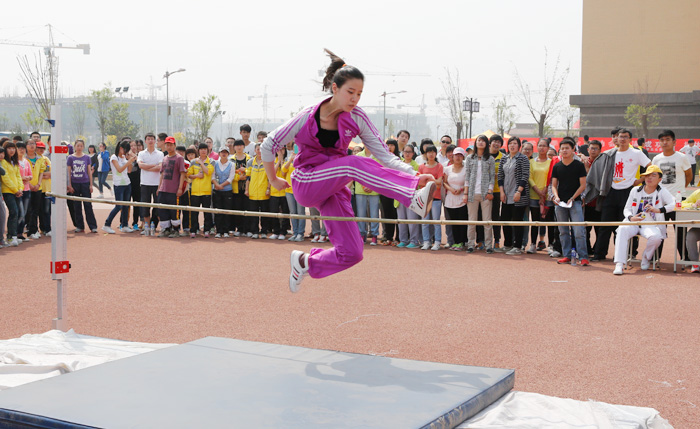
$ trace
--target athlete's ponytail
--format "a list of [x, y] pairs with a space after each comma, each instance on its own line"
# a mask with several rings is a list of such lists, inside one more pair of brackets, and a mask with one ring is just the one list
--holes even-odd
[[364, 81], [364, 75], [355, 67], [345, 64], [345, 61], [329, 50], [325, 49], [323, 50], [327, 53], [331, 60], [331, 64], [327, 68], [325, 76], [322, 83], [322, 87], [323, 91], [330, 91], [334, 82], [339, 89], [348, 79], [359, 79]]

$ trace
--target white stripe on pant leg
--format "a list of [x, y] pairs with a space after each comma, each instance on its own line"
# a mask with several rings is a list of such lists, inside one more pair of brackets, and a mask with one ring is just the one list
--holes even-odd
[[321, 171], [316, 174], [297, 174], [293, 179], [303, 183], [310, 183], [322, 181], [328, 179], [340, 177], [348, 175], [348, 173], [353, 172], [360, 178], [383, 189], [393, 189], [398, 193], [410, 198], [415, 193], [415, 189], [398, 185], [385, 179], [370, 175], [370, 174], [354, 167], [337, 167], [335, 168]]

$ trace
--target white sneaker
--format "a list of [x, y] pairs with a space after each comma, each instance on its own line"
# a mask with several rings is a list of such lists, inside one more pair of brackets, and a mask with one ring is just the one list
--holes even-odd
[[268, 234], [260, 234], [260, 238], [262, 239], [266, 239], [268, 238], [267, 235]]
[[251, 232], [247, 232], [249, 233], [246, 233], [246, 237], [251, 238], [252, 238], [253, 234]]
[[432, 251], [437, 251], [441, 249], [439, 248], [441, 248], [439, 243], [435, 243], [430, 249]]
[[518, 255], [522, 254], [522, 252], [521, 248], [515, 247], [513, 247], [513, 248], [504, 254], [509, 255]]
[[[289, 287], [291, 292], [296, 293], [299, 289], [304, 277], [308, 276], [308, 255], [304, 254], [304, 252], [297, 250], [291, 252], [290, 260], [291, 270], [289, 281]], [[304, 258], [305, 267], [301, 267], [300, 258]]]
[[295, 238], [294, 241], [297, 242], [303, 242], [304, 240], [304, 238], [302, 234], [298, 234]]
[[648, 270], [650, 267], [650, 261], [643, 256], [642, 257], [640, 266], [641, 270]]
[[425, 242], [421, 248], [421, 250], [429, 250], [431, 247], [429, 242]]
[[622, 263], [617, 263], [615, 268], [613, 272], [614, 275], [622, 275], [624, 271], [624, 264]]
[[532, 244], [528, 247], [527, 252], [529, 254], [535, 254], [536, 252], [536, 245], [534, 244]]
[[558, 258], [562, 257], [562, 254], [559, 252], [555, 250], [551, 252], [549, 256], [553, 258]]
[[318, 235], [314, 235], [313, 239], [310, 241], [313, 243], [317, 243], [319, 240], [320, 236], [317, 234]]
[[215, 238], [221, 238], [221, 234], [220, 233], [216, 233], [218, 234], [215, 234]]
[[223, 238], [229, 238], [230, 236], [228, 233], [224, 233], [223, 236]]
[[52, 236], [52, 232], [50, 231], [46, 233], [45, 236], [50, 237]]
[[318, 243], [323, 243], [327, 241], [327, 236], [321, 235], [319, 239], [318, 238]]
[[294, 241], [296, 237], [296, 235], [291, 235], [288, 239], [288, 241]]
[[17, 247], [20, 243], [17, 237], [11, 237], [13, 238], [9, 241], [8, 246], [13, 247]]
[[278, 235], [277, 234], [273, 234], [271, 235], [270, 235], [269, 239], [274, 240], [278, 238]]
[[39, 232], [37, 232], [29, 236], [30, 239], [36, 240], [40, 238], [41, 236]]
[[103, 228], [101, 229], [109, 234], [115, 234], [115, 232], [110, 226], [106, 226], [106, 225], [102, 227]]
[[279, 240], [283, 240], [285, 239], [285, 235], [281, 234], [276, 238]]
[[241, 235], [239, 231], [235, 231], [234, 233], [233, 231], [233, 237], [240, 237], [240, 235]]
[[131, 233], [135, 231], [130, 227], [126, 226], [128, 227], [125, 227], [121, 228], [121, 232], [126, 233]]
[[249, 237], [253, 239], [257, 239], [259, 238], [258, 234], [251, 234], [251, 237]]
[[435, 189], [436, 189], [436, 184], [433, 182], [429, 182], [426, 186], [421, 189], [417, 190], [414, 194], [411, 202], [408, 208], [423, 218], [428, 214], [431, 208]]

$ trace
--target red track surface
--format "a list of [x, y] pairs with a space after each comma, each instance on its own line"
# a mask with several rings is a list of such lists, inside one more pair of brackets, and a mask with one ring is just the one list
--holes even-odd
[[[661, 271], [643, 272], [636, 267], [622, 277], [612, 276], [613, 263], [594, 263], [590, 268], [559, 266], [544, 254], [515, 256], [423, 251], [367, 246], [364, 261], [350, 270], [322, 280], [307, 279], [298, 294], [288, 292], [289, 254], [293, 248], [310, 249], [313, 244], [249, 239], [166, 239], [123, 234], [69, 234], [68, 244], [72, 267], [67, 286], [69, 325], [80, 334], [145, 342], [185, 342], [209, 335], [422, 360], [516, 369], [516, 389], [562, 397], [655, 408], [677, 428], [697, 427], [700, 420], [700, 275], [672, 271], [671, 240], [667, 240]], [[56, 289], [48, 271], [51, 251], [48, 237], [0, 250], [3, 272], [0, 278], [0, 337], [4, 339], [48, 331], [56, 314]], [[102, 225], [110, 207], [102, 205], [96, 209], [98, 225]]]

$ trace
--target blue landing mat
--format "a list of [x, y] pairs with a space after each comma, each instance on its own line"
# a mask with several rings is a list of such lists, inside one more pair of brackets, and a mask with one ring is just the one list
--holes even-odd
[[453, 428], [491, 404], [513, 388], [514, 370], [456, 365], [356, 354], [214, 337], [207, 338], [91, 367], [75, 372], [13, 388], [0, 392], [0, 427], [27, 428], [314, 428]]

